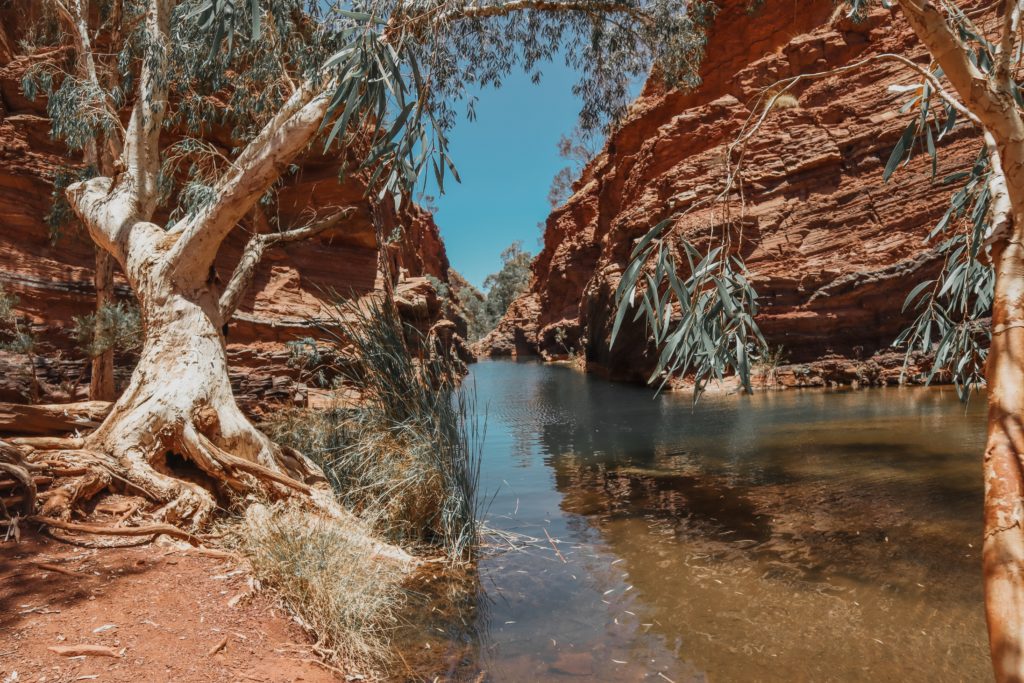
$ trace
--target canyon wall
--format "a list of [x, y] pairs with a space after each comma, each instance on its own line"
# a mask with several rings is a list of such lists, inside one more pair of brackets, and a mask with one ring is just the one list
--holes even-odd
[[[783, 346], [788, 384], [818, 384], [833, 381], [896, 381], [903, 358], [889, 347], [913, 315], [901, 312], [906, 294], [918, 281], [938, 271], [940, 260], [923, 240], [948, 205], [950, 189], [932, 177], [930, 159], [922, 152], [885, 185], [881, 173], [910, 116], [897, 111], [908, 95], [888, 91], [888, 85], [914, 83], [913, 74], [889, 61], [870, 61], [854, 71], [804, 81], [791, 91], [797, 98], [773, 109], [761, 131], [747, 144], [743, 177], [745, 215], [737, 242], [761, 297], [762, 311], [758, 320], [771, 346]], [[614, 311], [614, 292], [636, 240], [671, 213], [717, 192], [723, 183], [725, 149], [751, 114], [758, 92], [785, 77], [831, 70], [887, 52], [923, 57], [909, 27], [897, 13], [879, 9], [860, 22], [851, 21], [829, 0], [767, 0], [751, 10], [747, 0], [723, 0], [709, 33], [701, 86], [691, 92], [668, 91], [652, 76], [624, 121], [574, 186], [574, 195], [547, 218], [543, 250], [534, 263], [531, 287], [511, 308], [499, 326], [478, 348], [492, 355], [539, 354], [552, 360], [576, 351], [585, 357], [588, 369], [626, 380], [645, 380], [654, 363], [642, 324], [625, 328], [611, 351], [608, 342]], [[971, 163], [980, 149], [980, 137], [963, 123], [940, 143], [938, 179]], [[707, 229], [719, 221], [715, 206], [689, 212], [680, 228], [697, 247], [707, 247]]]
[[[388, 262], [402, 314], [425, 330], [441, 318], [443, 305], [431, 281], [448, 282], [449, 267], [444, 245], [431, 215], [407, 201], [401, 212], [383, 209], [385, 234], [402, 225], [405, 236], [381, 257], [364, 188], [355, 178], [339, 184], [337, 159], [310, 152], [300, 163], [300, 169], [281, 190], [277, 209], [283, 226], [301, 224], [312, 209], [336, 206], [356, 206], [356, 213], [337, 227], [309, 240], [287, 244], [266, 253], [256, 278], [226, 332], [234, 388], [241, 402], [252, 410], [265, 401], [305, 402], [307, 390], [297, 369], [289, 367], [287, 341], [316, 335], [309, 321], [322, 313], [335, 291], [344, 297], [364, 295], [384, 286], [381, 261]], [[44, 99], [28, 100], [22, 92], [21, 77], [34, 61], [64, 58], [60, 50], [19, 51], [19, 39], [26, 21], [18, 11], [0, 9], [0, 286], [18, 299], [17, 311], [28, 320], [40, 343], [40, 357], [34, 361], [47, 399], [58, 400], [79, 396], [88, 386], [88, 367], [70, 334], [73, 317], [88, 313], [96, 306], [93, 283], [94, 247], [82, 227], [69, 223], [55, 239], [47, 225], [54, 175], [61, 167], [78, 165], [79, 159], [68, 155], [62, 143], [52, 140]], [[22, 401], [30, 374], [23, 356], [0, 352], [0, 401]], [[218, 260], [214, 277], [226, 283], [248, 238], [244, 226], [231, 235]], [[118, 273], [118, 293], [127, 300], [132, 295]], [[465, 324], [456, 319], [455, 331], [465, 334]], [[130, 368], [120, 367], [118, 379], [125, 380]]]

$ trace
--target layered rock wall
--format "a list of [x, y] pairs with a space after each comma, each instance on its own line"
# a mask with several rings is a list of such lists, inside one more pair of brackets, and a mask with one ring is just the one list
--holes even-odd
[[[479, 348], [491, 354], [540, 354], [553, 359], [575, 349], [584, 352], [589, 368], [622, 379], [645, 380], [653, 362], [642, 326], [634, 324], [609, 351], [614, 292], [636, 240], [661, 219], [718, 191], [722, 182], [726, 147], [751, 115], [758, 92], [787, 76], [822, 72], [868, 60], [857, 70], [807, 80], [792, 90], [797, 100], [775, 108], [746, 149], [743, 193], [746, 206], [737, 246], [752, 273], [764, 307], [758, 321], [772, 346], [783, 345], [785, 358], [810, 381], [853, 379], [866, 372], [882, 382], [899, 376], [900, 355], [886, 352], [910, 318], [901, 311], [907, 291], [939, 268], [939, 259], [924, 243], [924, 237], [948, 205], [949, 189], [933, 179], [927, 155], [922, 153], [885, 185], [882, 170], [909, 117], [897, 112], [907, 96], [888, 91], [888, 85], [915, 82], [907, 69], [874, 57], [887, 51], [923, 58], [910, 29], [897, 14], [878, 9], [862, 22], [849, 21], [831, 0], [767, 0], [751, 12], [747, 0], [720, 0], [721, 9], [710, 30], [701, 86], [692, 92], [667, 91], [652, 76], [625, 121], [583, 173], [571, 198], [549, 216], [529, 291], [513, 305], [498, 328]], [[963, 123], [941, 143], [938, 178], [973, 161], [980, 148], [979, 136]], [[721, 223], [720, 206], [693, 210], [683, 220], [681, 233], [698, 246], [706, 247], [708, 229]]]

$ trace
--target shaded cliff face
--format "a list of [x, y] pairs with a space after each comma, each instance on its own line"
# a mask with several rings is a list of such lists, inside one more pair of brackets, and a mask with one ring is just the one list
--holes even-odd
[[[896, 15], [880, 9], [858, 24], [845, 19], [831, 0], [766, 0], [756, 12], [747, 12], [747, 0], [724, 0], [710, 33], [701, 87], [692, 92], [664, 91], [656, 77], [648, 83], [625, 122], [578, 180], [573, 197], [550, 215], [529, 291], [513, 305], [497, 330], [478, 348], [493, 355], [538, 353], [550, 358], [566, 354], [566, 346], [584, 351], [589, 368], [621, 379], [644, 380], [653, 364], [642, 326], [624, 330], [613, 351], [608, 349], [615, 290], [636, 240], [675, 210], [715, 193], [721, 185], [725, 149], [749, 115], [758, 91], [789, 75], [827, 71], [885, 52], [922, 56], [909, 27]], [[884, 185], [881, 172], [907, 120], [897, 112], [905, 97], [888, 91], [887, 85], [911, 83], [914, 78], [890, 63], [872, 62], [855, 71], [810, 81], [795, 88], [796, 106], [777, 107], [747, 148], [743, 178], [746, 209], [740, 246], [763, 302], [759, 323], [772, 346], [782, 345], [789, 362], [801, 364], [828, 358], [834, 379], [855, 379], [861, 361], [887, 349], [911, 317], [900, 312], [909, 289], [939, 268], [939, 261], [922, 240], [948, 205], [949, 187], [934, 182], [924, 153]], [[973, 160], [981, 143], [969, 128], [961, 125], [941, 144], [939, 178]], [[707, 247], [706, 234], [720, 207], [688, 213], [681, 231], [698, 247]], [[899, 375], [892, 353], [876, 356], [882, 381]], [[842, 359], [860, 359], [853, 367]]]
[[[316, 334], [307, 321], [322, 312], [333, 291], [345, 296], [366, 294], [384, 285], [380, 261], [389, 263], [403, 313], [425, 331], [443, 315], [441, 302], [427, 276], [447, 283], [449, 266], [443, 242], [430, 214], [407, 202], [400, 213], [385, 209], [385, 234], [402, 225], [405, 238], [380, 254], [363, 186], [354, 179], [339, 185], [336, 159], [310, 154], [281, 191], [278, 207], [282, 225], [302, 224], [309, 210], [335, 206], [357, 206], [354, 217], [311, 240], [294, 243], [269, 251], [227, 332], [233, 384], [241, 402], [251, 407], [264, 399], [304, 402], [304, 388], [295, 369], [288, 367], [287, 341]], [[78, 164], [59, 142], [50, 139], [45, 100], [30, 101], [22, 94], [21, 77], [35, 60], [61, 59], [60, 50], [18, 55], [19, 16], [14, 9], [0, 11], [0, 286], [19, 299], [18, 311], [30, 319], [43, 348], [36, 366], [52, 398], [67, 398], [87, 388], [86, 366], [71, 337], [72, 317], [88, 313], [96, 306], [93, 282], [94, 247], [82, 228], [69, 224], [55, 242], [44, 219], [51, 209], [53, 176], [60, 167]], [[24, 359], [0, 352], [0, 400], [21, 401], [28, 378]], [[226, 283], [248, 238], [244, 230], [236, 230], [222, 249], [215, 275]], [[131, 293], [118, 273], [119, 293], [127, 298]]]

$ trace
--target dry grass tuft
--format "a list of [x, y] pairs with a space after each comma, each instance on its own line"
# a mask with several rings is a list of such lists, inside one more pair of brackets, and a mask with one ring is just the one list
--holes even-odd
[[795, 109], [801, 107], [797, 97], [789, 93], [783, 93], [774, 100], [773, 109], [785, 110], [788, 109]]
[[408, 576], [395, 564], [373, 556], [366, 544], [353, 541], [353, 535], [336, 522], [282, 503], [271, 506], [252, 504], [243, 519], [231, 528], [229, 539], [249, 558], [255, 578], [273, 591], [314, 639], [317, 651], [327, 659], [365, 673], [388, 668], [391, 657], [391, 637], [399, 622], [399, 613], [407, 599], [401, 584]]

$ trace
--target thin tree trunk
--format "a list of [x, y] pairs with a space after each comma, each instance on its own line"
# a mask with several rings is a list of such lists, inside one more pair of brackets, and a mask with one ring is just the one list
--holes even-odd
[[1024, 639], [1024, 248], [1018, 241], [1010, 241], [996, 256], [997, 275], [993, 314], [993, 333], [987, 371], [989, 408], [987, 445], [984, 460], [985, 496], [985, 536], [983, 550], [986, 608], [992, 658], [997, 681], [1024, 681], [1024, 652], [1020, 649]]
[[[114, 349], [111, 348], [98, 356], [92, 357], [89, 396], [90, 400], [114, 401], [116, 395], [114, 371]], [[95, 334], [98, 335], [104, 332], [100, 329], [102, 308], [114, 304], [113, 278], [114, 272], [114, 262], [110, 254], [97, 247], [95, 263], [96, 317], [95, 323], [96, 327]]]

